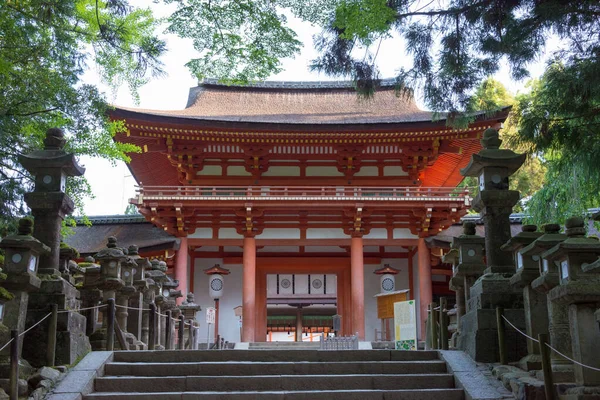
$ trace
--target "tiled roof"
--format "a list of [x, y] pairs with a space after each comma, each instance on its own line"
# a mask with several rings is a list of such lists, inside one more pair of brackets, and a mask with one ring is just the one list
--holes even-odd
[[93, 255], [105, 247], [109, 236], [115, 236], [119, 247], [126, 248], [133, 244], [138, 245], [141, 252], [150, 251], [172, 249], [176, 247], [176, 238], [146, 221], [143, 216], [137, 215], [111, 215], [107, 216], [101, 216], [89, 217], [92, 223], [92, 226], [85, 226], [80, 221], [73, 229], [75, 233], [64, 240], [68, 245], [77, 249], [82, 256]]

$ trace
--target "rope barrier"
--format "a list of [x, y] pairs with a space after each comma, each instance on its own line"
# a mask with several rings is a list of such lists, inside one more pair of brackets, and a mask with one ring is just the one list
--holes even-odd
[[51, 312], [46, 315], [46, 316], [36, 323], [20, 334], [19, 333], [19, 337], [23, 336], [46, 319], [52, 315], [52, 312]]
[[[570, 361], [582, 367], [590, 369], [595, 371], [599, 371], [600, 373], [600, 368], [593, 367], [579, 362], [567, 356], [560, 352], [556, 349], [551, 346], [550, 344], [546, 343], [546, 346], [559, 355], [565, 359]], [[503, 318], [511, 327], [524, 336], [538, 343], [539, 343], [539, 340], [533, 338], [524, 333], [513, 325], [503, 314], [502, 316]]]
[[526, 334], [520, 330], [514, 325], [503, 315], [502, 316], [502, 317], [511, 327], [524, 336], [533, 341], [537, 343], [540, 341]]
[[68, 309], [63, 310], [59, 310], [58, 313], [77, 312], [79, 312], [93, 309], [97, 309], [108, 306], [106, 304], [102, 304], [102, 305], [90, 307], [75, 309], [77, 310], [66, 310]]
[[14, 339], [12, 337], [5, 345], [0, 348], [0, 352], [6, 348]]
[[151, 311], [151, 309], [132, 307], [119, 305], [115, 304], [115, 307], [139, 311]]

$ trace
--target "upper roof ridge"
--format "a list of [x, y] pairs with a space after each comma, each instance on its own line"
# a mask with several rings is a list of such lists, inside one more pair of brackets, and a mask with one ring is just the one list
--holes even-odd
[[[355, 85], [353, 81], [348, 80], [344, 81], [335, 80], [329, 81], [270, 81], [254, 82], [246, 84], [232, 84], [222, 83], [217, 79], [207, 78], [198, 84], [200, 87], [205, 86], [218, 86], [226, 88], [242, 88], [277, 89], [346, 89], [354, 89]], [[378, 80], [378, 87], [388, 88], [396, 86], [397, 82], [396, 80], [392, 78]]]

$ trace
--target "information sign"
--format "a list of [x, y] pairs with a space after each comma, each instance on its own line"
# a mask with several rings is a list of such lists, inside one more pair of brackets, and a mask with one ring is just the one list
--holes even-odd
[[208, 307], [206, 310], [206, 323], [209, 324], [213, 324], [215, 323], [216, 309], [213, 307]]
[[414, 300], [398, 302], [394, 303], [394, 314], [395, 336], [396, 349], [401, 350], [417, 350], [417, 332], [416, 309]]

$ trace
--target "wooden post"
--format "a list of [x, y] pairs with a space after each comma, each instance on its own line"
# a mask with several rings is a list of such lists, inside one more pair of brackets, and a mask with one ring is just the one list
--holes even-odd
[[447, 299], [444, 297], [440, 297], [440, 309], [439, 313], [440, 319], [439, 317], [440, 325], [440, 349], [444, 350], [448, 350], [448, 327], [447, 304]]
[[184, 337], [185, 325], [184, 316], [182, 315], [181, 314], [179, 322], [178, 341], [178, 348], [179, 350], [183, 350], [185, 348]]
[[166, 316], [165, 337], [165, 350], [169, 350], [171, 349], [172, 323], [171, 310], [167, 310], [169, 311], [166, 311]]
[[19, 369], [19, 337], [18, 330], [11, 330], [11, 334], [10, 355], [10, 388], [9, 392], [10, 400], [18, 400], [18, 391]]
[[156, 310], [156, 306], [154, 303], [150, 303], [149, 306], [150, 309], [149, 314], [149, 326], [148, 324], [149, 332], [149, 337], [147, 345], [148, 350], [154, 350], [156, 342], [156, 316], [157, 318]]
[[556, 394], [554, 389], [554, 385], [551, 364], [551, 349], [547, 346], [548, 340], [548, 334], [539, 334], [538, 336], [541, 356], [542, 362], [542, 368], [544, 380], [544, 386], [545, 390], [546, 400], [556, 400]]
[[47, 350], [47, 366], [52, 367], [55, 365], [56, 341], [57, 324], [58, 314], [58, 304], [51, 304], [51, 310], [52, 314], [49, 321], [48, 327]]
[[439, 349], [438, 334], [438, 324], [437, 326], [438, 318], [438, 312], [434, 309], [437, 307], [437, 303], [433, 302], [432, 304], [431, 302], [431, 321], [432, 343], [432, 349]]
[[504, 311], [503, 307], [496, 307], [496, 315], [498, 334], [498, 344], [500, 360], [501, 365], [507, 365], [507, 355], [505, 337], [505, 325], [503, 317]]
[[115, 337], [114, 333], [115, 325], [115, 299], [109, 298], [107, 301], [107, 331], [106, 333], [107, 337], [106, 342], [106, 346], [108, 351], [114, 351], [114, 341]]

